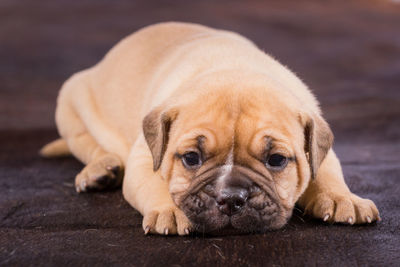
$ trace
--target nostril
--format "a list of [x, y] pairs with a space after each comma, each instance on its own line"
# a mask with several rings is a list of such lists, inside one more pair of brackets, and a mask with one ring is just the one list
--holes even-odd
[[216, 201], [218, 205], [224, 205], [225, 203], [226, 202], [222, 200], [218, 200]]
[[216, 198], [216, 203], [221, 206], [225, 204], [225, 198], [226, 200], [225, 196], [221, 196], [221, 195]]
[[235, 199], [233, 205], [234, 203], [235, 208], [241, 208], [245, 203], [246, 202], [242, 199]]

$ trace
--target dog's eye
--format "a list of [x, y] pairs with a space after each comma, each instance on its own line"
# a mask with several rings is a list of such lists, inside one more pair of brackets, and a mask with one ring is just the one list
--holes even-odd
[[189, 153], [185, 153], [182, 157], [182, 161], [185, 167], [188, 168], [192, 168], [197, 167], [201, 165], [201, 161], [200, 156], [198, 153], [194, 152], [187, 152]]
[[288, 161], [288, 159], [284, 156], [280, 154], [273, 154], [269, 156], [267, 160], [267, 164], [272, 167], [276, 167], [281, 168], [285, 167]]

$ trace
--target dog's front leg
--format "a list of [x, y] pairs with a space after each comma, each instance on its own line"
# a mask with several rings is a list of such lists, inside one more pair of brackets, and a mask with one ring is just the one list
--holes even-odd
[[319, 168], [316, 179], [311, 181], [307, 189], [298, 202], [305, 212], [325, 221], [353, 224], [371, 223], [373, 221], [379, 220], [379, 213], [375, 205], [371, 200], [361, 198], [350, 191], [344, 180], [340, 162], [331, 148], [326, 157]]
[[145, 234], [150, 233], [167, 235], [171, 234], [188, 235], [191, 228], [190, 222], [181, 210], [174, 203], [170, 195], [167, 182], [162, 179], [158, 171], [156, 172], [153, 171], [153, 162], [151, 153], [142, 135], [138, 139], [132, 149], [127, 163], [125, 176], [123, 184], [123, 195], [128, 202], [143, 215], [143, 227]]

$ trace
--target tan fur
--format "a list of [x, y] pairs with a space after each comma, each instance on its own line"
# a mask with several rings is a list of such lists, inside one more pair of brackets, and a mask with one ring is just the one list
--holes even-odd
[[[56, 121], [60, 134], [73, 154], [95, 172], [103, 173], [110, 165], [125, 166], [123, 193], [126, 200], [144, 216], [143, 225], [145, 232], [164, 234], [187, 234], [190, 229], [190, 222], [178, 207], [181, 199], [190, 186], [192, 174], [185, 170], [175, 155], [194, 148], [199, 136], [205, 136], [204, 144], [210, 160], [205, 163], [204, 168], [217, 163], [223, 164], [231, 150], [235, 161], [249, 166], [273, 180], [283, 204], [289, 211], [297, 200], [311, 215], [334, 222], [363, 223], [373, 221], [379, 218], [377, 209], [371, 201], [359, 198], [350, 192], [344, 181], [339, 162], [331, 148], [332, 138], [329, 127], [321, 117], [317, 101], [308, 89], [293, 73], [260, 50], [248, 40], [238, 34], [185, 23], [162, 23], [147, 27], [125, 38], [110, 51], [100, 63], [71, 77], [64, 85], [59, 95], [56, 116]], [[265, 142], [264, 136], [272, 136], [276, 142], [275, 149], [281, 153], [296, 157], [296, 163], [290, 163], [282, 173], [271, 175], [257, 159]], [[77, 189], [84, 190], [89, 178], [82, 174], [77, 176]], [[104, 158], [115, 158], [114, 163], [105, 163]]]
[[47, 158], [54, 157], [59, 157], [71, 155], [71, 153], [65, 140], [60, 138], [60, 139], [55, 140], [48, 144], [43, 147], [39, 152], [39, 154], [43, 157], [49, 157]]

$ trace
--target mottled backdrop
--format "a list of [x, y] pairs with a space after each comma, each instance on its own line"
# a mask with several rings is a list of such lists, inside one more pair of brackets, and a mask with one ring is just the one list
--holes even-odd
[[[288, 1], [222, 1], [181, 1], [41, 0], [0, 0], [0, 265], [137, 265], [193, 265], [248, 266], [252, 265], [311, 266], [400, 265], [400, 13], [400, 1]], [[72, 158], [47, 160], [37, 157], [39, 147], [57, 136], [53, 117], [57, 93], [63, 81], [75, 72], [94, 64], [121, 38], [146, 25], [169, 20], [197, 22], [211, 26], [236, 31], [250, 38], [263, 49], [288, 66], [310, 86], [320, 100], [322, 109], [336, 136], [335, 147], [342, 161], [347, 183], [355, 193], [374, 200], [381, 212], [382, 222], [369, 226], [351, 226], [331, 225], [303, 216], [298, 210], [284, 229], [266, 234], [218, 237], [203, 236], [177, 237], [144, 236], [141, 226], [141, 216], [124, 201], [120, 191], [77, 195], [73, 187], [74, 176], [83, 166]]]

